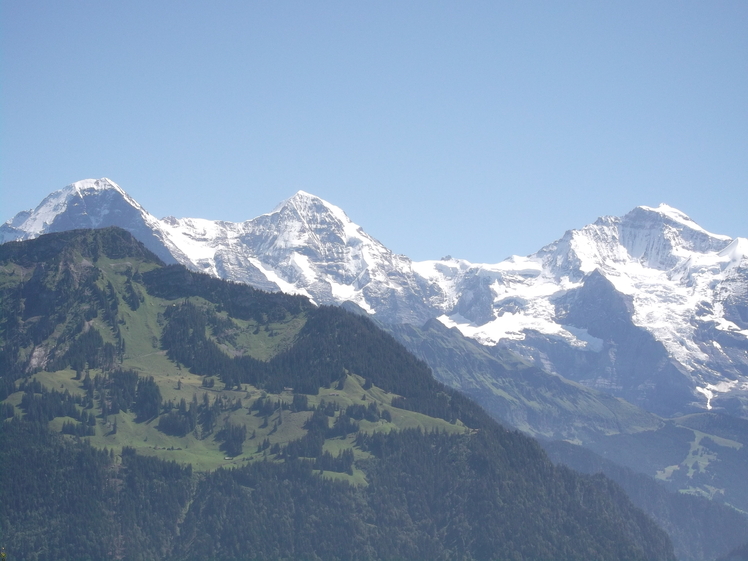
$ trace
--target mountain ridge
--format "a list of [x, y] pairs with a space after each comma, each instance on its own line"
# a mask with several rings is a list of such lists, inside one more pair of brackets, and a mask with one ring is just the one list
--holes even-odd
[[622, 217], [603, 217], [579, 230], [572, 230], [528, 257], [513, 257], [496, 264], [476, 264], [457, 259], [415, 262], [386, 248], [349, 219], [342, 209], [301, 190], [272, 211], [241, 223], [200, 219], [153, 218], [110, 179], [79, 181], [61, 191], [69, 204], [53, 206], [53, 193], [34, 211], [21, 213], [0, 227], [0, 240], [20, 239], [47, 231], [109, 224], [125, 227], [166, 262], [179, 262], [195, 270], [265, 289], [305, 295], [318, 304], [341, 304], [348, 300], [383, 322], [420, 325], [434, 318], [485, 345], [509, 349], [555, 373], [570, 377], [570, 364], [581, 361], [627, 377], [624, 358], [603, 358], [620, 347], [620, 341], [593, 336], [579, 317], [576, 325], [565, 324], [556, 302], [570, 291], [580, 290], [596, 270], [630, 303], [627, 313], [631, 321], [624, 338], [638, 337], [635, 332], [646, 331], [663, 350], [666, 362], [648, 372], [651, 377], [672, 376], [683, 397], [676, 404], [657, 403], [661, 392], [646, 389], [625, 391], [593, 371], [572, 379], [610, 392], [663, 415], [671, 416], [716, 407], [747, 416], [748, 390], [748, 240], [709, 233], [672, 206], [638, 207]]

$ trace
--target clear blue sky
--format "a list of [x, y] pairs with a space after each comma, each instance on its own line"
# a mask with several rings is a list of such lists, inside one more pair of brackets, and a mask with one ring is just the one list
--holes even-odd
[[137, 1], [1, 0], [0, 11], [0, 220], [37, 205], [46, 194], [78, 179], [107, 176], [117, 182], [153, 214], [243, 220], [268, 211], [301, 188], [342, 207], [354, 221], [393, 250], [418, 260], [446, 255], [493, 263], [511, 254], [527, 254], [602, 215], [621, 215], [637, 205], [667, 203], [681, 209], [710, 231], [748, 237], [748, 1], [435, 2]]

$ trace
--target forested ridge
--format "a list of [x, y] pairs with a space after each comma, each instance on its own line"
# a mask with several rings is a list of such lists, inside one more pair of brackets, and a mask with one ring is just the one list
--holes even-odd
[[[366, 318], [336, 308], [312, 306], [305, 298], [267, 293], [162, 264], [124, 231], [113, 229], [47, 235], [31, 241], [0, 246], [0, 327], [3, 416], [0, 481], [2, 540], [10, 559], [276, 559], [674, 559], [668, 537], [629, 502], [618, 486], [601, 476], [584, 476], [552, 464], [534, 440], [499, 426], [469, 399], [435, 381], [427, 367]], [[226, 454], [227, 468], [195, 470], [188, 463], [163, 460], [165, 442], [182, 457], [201, 461], [199, 454]]]
[[374, 456], [365, 463], [370, 485], [360, 487], [319, 477], [309, 463], [299, 459], [278, 463], [262, 461], [240, 468], [197, 474], [172, 462], [139, 456], [126, 447], [117, 458], [82, 443], [66, 441], [36, 425], [18, 420], [6, 423], [2, 438], [0, 489], [3, 499], [2, 529], [7, 551], [18, 559], [196, 559], [398, 559], [673, 559], [667, 536], [641, 513], [631, 508], [619, 487], [603, 477], [581, 477], [572, 471], [551, 466], [530, 441], [514, 443], [514, 449], [504, 448], [494, 436], [475, 437], [406, 431], [360, 438], [360, 445]]

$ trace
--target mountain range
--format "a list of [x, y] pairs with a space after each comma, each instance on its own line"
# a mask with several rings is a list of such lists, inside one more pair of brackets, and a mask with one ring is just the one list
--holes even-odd
[[191, 218], [155, 218], [110, 179], [78, 181], [48, 196], [33, 210], [21, 212], [0, 227], [0, 242], [28, 239], [49, 232], [117, 225], [127, 230], [167, 263], [179, 262], [191, 269], [263, 289], [305, 295], [317, 304], [353, 304], [382, 323], [421, 325], [433, 318], [481, 344], [494, 355], [508, 350], [547, 372], [621, 398], [648, 411], [668, 417], [710, 410], [748, 417], [748, 240], [709, 233], [672, 206], [638, 207], [622, 217], [604, 217], [578, 230], [572, 230], [528, 257], [515, 256], [496, 264], [476, 264], [453, 258], [416, 262], [389, 250], [349, 219], [342, 209], [301, 190], [271, 212], [241, 223]]
[[[197, 219], [155, 218], [110, 179], [80, 181], [48, 196], [35, 210], [23, 211], [0, 227], [0, 243], [32, 239], [47, 233], [116, 226], [130, 232], [165, 263], [180, 264], [193, 271], [263, 289], [306, 296], [314, 307], [331, 303], [372, 319], [431, 367], [435, 379], [473, 398], [494, 418], [539, 438], [560, 461], [581, 470], [603, 470], [625, 488], [636, 504], [668, 530], [680, 559], [700, 559], [723, 552], [711, 544], [715, 535], [736, 545], [746, 522], [735, 510], [748, 512], [748, 431], [746, 401], [748, 382], [748, 240], [708, 233], [679, 211], [668, 206], [636, 208], [621, 218], [603, 217], [526, 257], [515, 256], [497, 264], [475, 264], [449, 257], [436, 261], [416, 262], [390, 251], [348, 218], [342, 209], [301, 191], [269, 213], [241, 223]], [[678, 499], [665, 499], [662, 483], [672, 490], [712, 498], [714, 513], [724, 528], [694, 535], [697, 515], [678, 520]], [[55, 369], [52, 343], [30, 349], [24, 376], [42, 367]], [[271, 348], [290, 344], [297, 330], [276, 325], [265, 333]], [[148, 291], [128, 275], [124, 299]], [[645, 484], [624, 470], [628, 468], [660, 480]], [[586, 446], [565, 446], [562, 455], [553, 439]]]

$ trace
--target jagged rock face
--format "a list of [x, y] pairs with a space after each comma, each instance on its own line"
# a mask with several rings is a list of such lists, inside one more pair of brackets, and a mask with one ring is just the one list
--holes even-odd
[[662, 205], [657, 208], [639, 207], [622, 217], [604, 217], [581, 229], [567, 232], [562, 238], [528, 257], [513, 257], [497, 264], [474, 264], [457, 259], [417, 262], [393, 253], [354, 224], [340, 208], [301, 191], [269, 213], [241, 223], [196, 219], [154, 218], [110, 180], [83, 180], [49, 196], [36, 210], [20, 213], [0, 228], [0, 241], [26, 238], [62, 229], [116, 225], [127, 229], [159, 256], [225, 279], [248, 283], [260, 288], [307, 295], [318, 304], [352, 303], [384, 322], [419, 324], [434, 318], [489, 347], [514, 350], [549, 371], [617, 395], [664, 414], [682, 413], [692, 408], [720, 407], [745, 416], [748, 391], [748, 240], [709, 234], [678, 210]]

